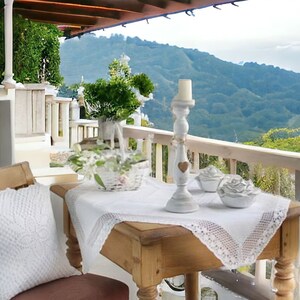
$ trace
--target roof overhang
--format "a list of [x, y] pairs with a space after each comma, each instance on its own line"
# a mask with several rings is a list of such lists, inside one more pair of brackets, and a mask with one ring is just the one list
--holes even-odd
[[64, 29], [66, 35], [70, 37], [77, 36], [85, 33], [138, 21], [181, 12], [191, 13], [194, 9], [198, 9], [210, 6], [216, 6], [228, 3], [236, 4], [234, 3], [245, 0], [238, 0], [234, 1], [226, 0], [65, 0], [61, 1], [57, 0], [14, 0], [14, 12], [19, 14], [28, 19], [39, 22], [55, 24]]

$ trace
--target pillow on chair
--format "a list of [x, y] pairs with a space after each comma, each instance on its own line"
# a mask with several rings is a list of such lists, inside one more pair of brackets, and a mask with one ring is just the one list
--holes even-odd
[[71, 267], [64, 253], [59, 244], [58, 236], [50, 199], [50, 195], [49, 188], [37, 183], [26, 188], [22, 188], [18, 190], [10, 189], [0, 191], [0, 260], [1, 264], [0, 269], [0, 299], [3, 300], [9, 299], [21, 292], [43, 283], [51, 281], [59, 278], [66, 277], [80, 273], [75, 268]]

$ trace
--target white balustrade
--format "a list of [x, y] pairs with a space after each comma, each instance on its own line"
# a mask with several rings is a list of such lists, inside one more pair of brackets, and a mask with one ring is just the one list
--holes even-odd
[[83, 139], [97, 137], [98, 135], [98, 122], [99, 121], [95, 120], [80, 119], [76, 121], [70, 121], [69, 125], [70, 129], [70, 136], [69, 147], [71, 147], [76, 143], [81, 142]]
[[50, 96], [46, 96], [46, 133], [50, 134], [52, 138], [54, 145], [57, 145], [68, 148], [69, 146], [69, 105], [72, 100], [71, 98], [67, 98]]

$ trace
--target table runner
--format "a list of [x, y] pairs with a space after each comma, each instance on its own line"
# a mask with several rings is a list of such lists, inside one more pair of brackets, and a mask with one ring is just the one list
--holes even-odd
[[232, 269], [245, 265], [253, 263], [273, 236], [286, 217], [290, 201], [285, 198], [265, 193], [259, 193], [254, 204], [248, 208], [242, 209], [235, 209], [227, 207], [222, 203], [217, 193], [205, 193], [198, 186], [195, 180], [191, 180], [187, 187], [199, 205], [199, 210], [193, 213], [181, 214], [168, 212], [163, 208], [176, 190], [176, 185], [163, 183], [148, 177], [138, 191], [110, 192], [102, 191], [92, 182], [85, 182], [75, 188], [68, 191], [66, 195], [66, 200], [81, 250], [84, 273], [88, 271], [113, 227], [120, 222], [127, 221], [180, 225], [188, 229], [220, 259], [225, 267]]

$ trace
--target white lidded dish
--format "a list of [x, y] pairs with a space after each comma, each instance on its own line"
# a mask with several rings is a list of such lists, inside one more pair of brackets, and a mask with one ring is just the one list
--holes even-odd
[[227, 206], [233, 208], [246, 208], [252, 205], [255, 201], [255, 197], [261, 192], [259, 188], [255, 188], [251, 180], [245, 180], [237, 174], [232, 176], [228, 175], [224, 180], [221, 187], [218, 189], [218, 193], [222, 202]]
[[200, 170], [198, 176], [196, 176], [196, 179], [198, 183], [200, 188], [204, 190], [206, 192], [216, 192], [224, 176], [224, 174], [217, 168], [215, 166], [209, 165], [209, 166], [205, 168]]

